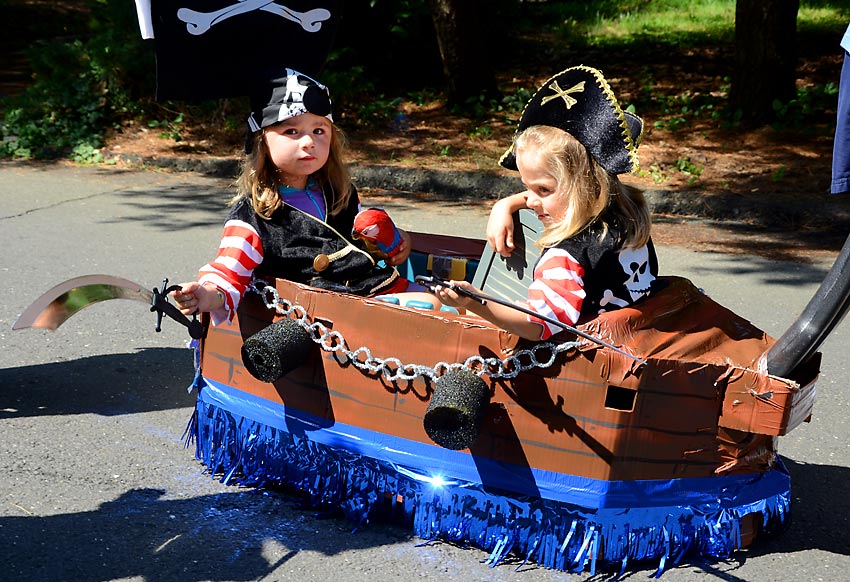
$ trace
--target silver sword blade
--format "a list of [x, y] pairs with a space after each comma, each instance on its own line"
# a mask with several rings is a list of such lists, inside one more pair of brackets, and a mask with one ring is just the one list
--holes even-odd
[[127, 299], [140, 301], [151, 305], [153, 296], [152, 292], [139, 284], [129, 280], [109, 275], [96, 274], [82, 276], [67, 280], [55, 286], [36, 299], [19, 317], [13, 325], [12, 329], [38, 328], [55, 330], [69, 318], [82, 309], [99, 302], [114, 299]]

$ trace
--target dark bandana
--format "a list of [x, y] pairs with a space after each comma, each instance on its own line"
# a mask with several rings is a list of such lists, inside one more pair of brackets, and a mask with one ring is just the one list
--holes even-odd
[[268, 82], [251, 97], [252, 105], [252, 112], [248, 120], [249, 129], [253, 132], [307, 112], [333, 120], [330, 96], [328, 88], [306, 75], [288, 68], [276, 74], [271, 72]]

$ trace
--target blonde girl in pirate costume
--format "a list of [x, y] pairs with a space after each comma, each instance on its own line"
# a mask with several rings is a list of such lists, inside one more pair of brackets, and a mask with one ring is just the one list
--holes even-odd
[[254, 276], [280, 277], [326, 289], [365, 296], [407, 291], [409, 284], [393, 267], [406, 260], [410, 252], [409, 235], [397, 230], [393, 254], [382, 264], [366, 250], [364, 243], [351, 239], [354, 220], [360, 209], [360, 202], [343, 160], [344, 136], [332, 121], [330, 96], [327, 88], [313, 79], [292, 69], [285, 69], [282, 74], [271, 79], [265, 94], [254, 98], [254, 109], [249, 118], [250, 134], [242, 170], [216, 258], [200, 269], [198, 281], [181, 285], [172, 295], [182, 313], [211, 312], [213, 324], [231, 320], [246, 289]]
[[[529, 288], [527, 307], [538, 314], [572, 326], [578, 319], [629, 305], [647, 296], [657, 275], [657, 260], [650, 236], [650, 214], [642, 194], [622, 185], [617, 175], [638, 169], [637, 148], [642, 132], [642, 120], [622, 110], [600, 71], [580, 65], [566, 70], [546, 81], [525, 107], [514, 142], [499, 162], [508, 169], [518, 170], [527, 190], [498, 201], [491, 212], [487, 230], [489, 243], [498, 252], [507, 257], [513, 248], [513, 212], [525, 206], [535, 211], [545, 228], [537, 243], [543, 250]], [[526, 339], [536, 340], [547, 339], [562, 329], [534, 316], [491, 302], [483, 304], [443, 286], [435, 291], [443, 303], [475, 313]], [[454, 281], [455, 286], [475, 290], [466, 282]]]

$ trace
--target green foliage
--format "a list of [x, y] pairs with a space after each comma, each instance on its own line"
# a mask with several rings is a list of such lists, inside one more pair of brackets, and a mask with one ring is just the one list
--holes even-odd
[[521, 113], [526, 104], [531, 98], [533, 94], [531, 90], [524, 88], [518, 88], [513, 94], [504, 96], [501, 104], [504, 110], [514, 113]]
[[[518, 24], [525, 34], [525, 53], [544, 52], [553, 60], [572, 62], [576, 53], [602, 50], [610, 54], [648, 54], [653, 59], [666, 52], [681, 54], [691, 48], [716, 47], [731, 53], [734, 48], [735, 16], [736, 0], [605, 0], [598, 2], [548, 2], [539, 4]], [[643, 92], [636, 100], [639, 112], [653, 111], [652, 124], [658, 128], [673, 131], [689, 130], [697, 120], [709, 120], [722, 127], [735, 128], [741, 125], [742, 112], [731, 110], [728, 104], [730, 82], [727, 77], [717, 92], [710, 95], [696, 95], [681, 85], [660, 89], [650, 77]], [[846, 3], [835, 0], [802, 0], [798, 14], [798, 45], [813, 47], [827, 39], [836, 44], [846, 28], [850, 13]], [[783, 127], [803, 127], [817, 110], [816, 102], [828, 106], [828, 102], [810, 95], [800, 95], [793, 103], [776, 105]]]
[[35, 82], [20, 95], [8, 101], [3, 126], [4, 139], [13, 135], [15, 141], [6, 141], [4, 154], [20, 156], [20, 150], [26, 150], [40, 157], [85, 143], [98, 148], [101, 141], [101, 127], [107, 108], [107, 96], [110, 90], [109, 79], [102, 76], [103, 70], [97, 59], [80, 40], [65, 44], [38, 43], [31, 52]]
[[776, 117], [775, 127], [779, 129], [791, 127], [796, 128], [805, 127], [809, 118], [816, 112], [835, 109], [837, 102], [838, 86], [834, 83], [830, 82], [823, 85], [808, 86], [798, 87], [795, 98], [786, 103], [774, 100], [773, 107]]
[[172, 120], [152, 120], [148, 121], [148, 127], [153, 128], [158, 128], [161, 130], [159, 137], [163, 139], [170, 139], [176, 142], [180, 142], [183, 138], [180, 132], [180, 127], [184, 120], [184, 114], [181, 112], [176, 115]]
[[[367, 76], [364, 67], [360, 66], [340, 67], [330, 65], [323, 75], [322, 80], [330, 89], [333, 96], [334, 110], [342, 113], [335, 115], [335, 119], [345, 119], [353, 125], [363, 125], [379, 119], [387, 120], [392, 117], [394, 111], [388, 111], [388, 103], [394, 99], [388, 99], [384, 94], [374, 97], [377, 92], [375, 85]], [[349, 60], [351, 56], [345, 56], [351, 51], [345, 50], [332, 52], [329, 58], [330, 63], [336, 63]]]
[[486, 139], [492, 135], [492, 127], [489, 123], [485, 123], [484, 125], [478, 126], [473, 127], [467, 134], [471, 139]]
[[598, 2], [565, 2], [547, 3], [545, 21], [550, 32], [554, 32], [563, 41], [572, 45], [619, 46], [626, 44], [655, 42], [679, 46], [684, 46], [707, 42], [725, 42], [731, 40], [734, 30], [735, 0], [605, 0]]
[[807, 34], [822, 35], [828, 31], [832, 31], [839, 35], [845, 30], [847, 22], [850, 17], [850, 6], [842, 0], [802, 0], [798, 12], [797, 28], [799, 34]]
[[649, 170], [642, 170], [638, 173], [643, 176], [650, 176], [655, 184], [660, 184], [671, 178], [671, 172], [677, 171], [688, 176], [688, 184], [692, 185], [697, 182], [704, 168], [703, 164], [694, 161], [687, 156], [674, 160], [673, 167], [668, 170], [662, 166], [657, 164], [650, 165]]
[[655, 184], [660, 184], [666, 181], [668, 178], [667, 174], [663, 171], [662, 167], [656, 164], [650, 166], [649, 171], [642, 170], [638, 173], [645, 176], [649, 175], [652, 179]]
[[362, 102], [357, 110], [357, 122], [360, 124], [378, 124], [383, 123], [395, 118], [399, 105], [402, 100], [400, 97], [389, 98], [382, 94], [371, 100], [367, 100]]
[[690, 157], [676, 158], [674, 165], [678, 171], [690, 177], [687, 183], [691, 184], [695, 183], [699, 178], [703, 170], [703, 164], [694, 162]]
[[410, 102], [418, 106], [424, 106], [438, 99], [438, 93], [432, 88], [424, 88], [417, 91], [409, 92], [407, 98]]
[[490, 119], [498, 117], [508, 120], [520, 113], [532, 95], [531, 90], [521, 88], [516, 90], [513, 94], [505, 95], [500, 98], [490, 98], [482, 94], [469, 99], [461, 106], [456, 108], [455, 113], [468, 115], [474, 119]]
[[81, 143], [74, 147], [71, 153], [71, 159], [77, 163], [86, 164], [95, 164], [103, 162], [104, 160], [103, 156], [99, 149], [94, 147], [90, 144], [86, 143]]
[[[366, 94], [367, 86], [377, 84], [384, 93], [401, 93], [441, 83], [442, 68], [430, 11], [426, 0], [371, 0], [350, 5], [344, 12], [338, 29], [333, 51], [322, 77], [333, 90]], [[356, 81], [346, 87], [335, 83], [331, 84], [330, 78], [337, 75], [349, 76]]]
[[698, 94], [686, 88], [680, 92], [669, 94], [663, 92], [658, 86], [652, 75], [648, 75], [642, 84], [642, 92], [637, 101], [637, 111], [652, 110], [658, 112], [653, 124], [655, 128], [677, 131], [691, 127], [696, 120], [710, 120], [721, 123], [728, 114], [725, 110], [729, 87], [729, 79], [724, 79], [724, 84], [719, 87], [717, 92], [713, 94]]
[[[2, 155], [17, 157], [53, 157], [70, 153], [75, 157], [91, 158], [90, 153], [101, 146], [104, 130], [122, 118], [138, 111], [140, 79], [149, 78], [153, 66], [152, 55], [146, 55], [140, 38], [129, 35], [127, 29], [120, 29], [121, 22], [136, 22], [120, 15], [133, 10], [120, 10], [112, 3], [101, 0], [91, 0], [96, 8], [90, 25], [95, 34], [69, 40], [41, 41], [34, 44], [28, 51], [34, 82], [20, 94], [4, 100], [2, 106], [5, 113], [0, 129], [3, 137]], [[147, 76], [140, 74], [142, 70], [148, 71]]]

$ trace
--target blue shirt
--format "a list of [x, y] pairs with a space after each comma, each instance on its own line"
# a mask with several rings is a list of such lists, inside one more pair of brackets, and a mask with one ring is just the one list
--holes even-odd
[[844, 51], [844, 60], [840, 77], [836, 125], [833, 152], [831, 193], [836, 194], [850, 192], [850, 27], [849, 25], [840, 44]]
[[277, 188], [284, 202], [289, 205], [295, 208], [313, 216], [323, 221], [326, 219], [326, 205], [322, 190], [317, 186], [315, 182], [309, 182], [306, 190], [300, 190], [282, 185]]

